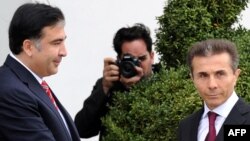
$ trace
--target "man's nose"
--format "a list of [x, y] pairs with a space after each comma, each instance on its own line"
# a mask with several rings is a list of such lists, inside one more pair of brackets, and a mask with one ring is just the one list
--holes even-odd
[[64, 43], [60, 48], [59, 53], [59, 55], [63, 57], [67, 56], [67, 51]]
[[213, 89], [217, 88], [217, 82], [215, 77], [211, 76], [209, 79], [208, 85], [210, 89]]

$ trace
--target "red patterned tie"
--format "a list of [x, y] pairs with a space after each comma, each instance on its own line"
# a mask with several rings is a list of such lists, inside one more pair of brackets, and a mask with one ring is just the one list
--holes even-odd
[[53, 96], [49, 87], [47, 83], [45, 82], [47, 81], [42, 81], [41, 87], [42, 86], [46, 93], [49, 97], [51, 101], [55, 106], [55, 107], [58, 111], [58, 107]]
[[216, 135], [215, 122], [217, 114], [213, 112], [209, 111], [211, 112], [208, 112], [209, 124], [209, 132], [208, 133], [205, 141], [215, 141], [216, 137]]

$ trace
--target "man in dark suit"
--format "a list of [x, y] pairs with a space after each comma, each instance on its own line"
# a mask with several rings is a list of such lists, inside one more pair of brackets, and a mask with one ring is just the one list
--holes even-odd
[[205, 141], [209, 140], [216, 141], [224, 141], [224, 125], [237, 125], [250, 124], [250, 107], [239, 97], [237, 95], [234, 89], [237, 80], [240, 73], [240, 69], [238, 69], [239, 58], [237, 52], [235, 45], [231, 42], [226, 40], [214, 39], [203, 41], [197, 43], [193, 45], [188, 54], [188, 64], [191, 72], [191, 76], [195, 86], [204, 102], [204, 106], [197, 112], [189, 116], [180, 122], [178, 136], [179, 141]]
[[[50, 89], [44, 90], [40, 83], [44, 82], [43, 78], [57, 73], [59, 65], [62, 59], [67, 54], [64, 42], [66, 38], [64, 30], [65, 20], [62, 11], [58, 8], [43, 4], [28, 3], [19, 7], [14, 14], [9, 27], [9, 44], [11, 52], [4, 63], [0, 68], [0, 140], [3, 141], [80, 141], [78, 133], [70, 116], [58, 100]], [[46, 95], [50, 93], [50, 97]]]

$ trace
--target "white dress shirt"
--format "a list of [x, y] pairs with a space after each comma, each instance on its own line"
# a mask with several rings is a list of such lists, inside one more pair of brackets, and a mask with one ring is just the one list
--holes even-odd
[[238, 100], [239, 98], [235, 92], [235, 90], [230, 97], [221, 105], [212, 110], [210, 110], [207, 106], [205, 102], [204, 103], [204, 112], [201, 118], [199, 125], [198, 132], [198, 137], [197, 135], [198, 141], [204, 141], [208, 133], [209, 129], [209, 122], [207, 113], [210, 111], [212, 111], [216, 113], [217, 115], [215, 122], [216, 134], [217, 135], [224, 122], [227, 117]]

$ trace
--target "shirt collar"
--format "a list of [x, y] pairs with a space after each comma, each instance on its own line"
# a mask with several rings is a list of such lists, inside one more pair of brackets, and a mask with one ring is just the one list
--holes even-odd
[[204, 103], [204, 112], [202, 116], [202, 118], [205, 118], [206, 117], [208, 112], [211, 111], [212, 111], [218, 114], [218, 115], [223, 117], [226, 118], [232, 109], [234, 105], [235, 105], [239, 98], [235, 92], [234, 90], [232, 94], [222, 105], [220, 105], [214, 109], [212, 110], [210, 110], [207, 106], [205, 102]]
[[20, 62], [22, 61], [18, 59], [14, 54], [10, 53], [10, 56], [17, 61], [29, 71], [35, 78], [39, 83], [40, 85], [42, 82], [42, 78], [41, 78], [32, 71], [22, 62]]

